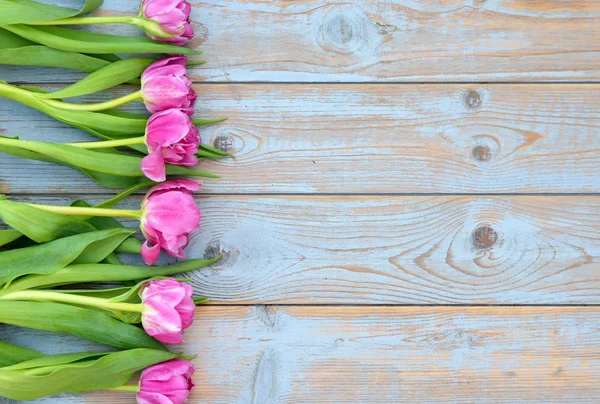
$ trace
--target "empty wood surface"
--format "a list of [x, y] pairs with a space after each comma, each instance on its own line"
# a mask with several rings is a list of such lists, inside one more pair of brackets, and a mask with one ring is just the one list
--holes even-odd
[[[226, 122], [200, 129], [204, 142], [228, 149], [237, 158], [202, 163], [200, 168], [222, 175], [222, 180], [205, 180], [204, 193], [294, 193], [387, 194], [410, 193], [596, 193], [600, 191], [600, 108], [600, 85], [335, 85], [314, 84], [303, 85], [212, 84], [195, 86], [199, 96], [197, 116], [229, 118]], [[51, 164], [17, 159], [3, 155], [0, 161], [0, 193], [95, 193], [108, 191], [92, 180], [71, 169]], [[0, 103], [0, 130], [4, 136], [59, 142], [94, 140], [91, 136], [14, 102], [2, 99]], [[130, 88], [83, 98], [87, 101], [97, 101], [134, 91]], [[141, 103], [129, 107], [141, 111]]]
[[[499, 197], [415, 196], [411, 197], [215, 196], [198, 196], [198, 203], [203, 215], [201, 230], [192, 236], [187, 252], [190, 258], [210, 258], [222, 254], [222, 262], [190, 274], [195, 292], [210, 299], [213, 304], [253, 304], [270, 303], [305, 304], [600, 304], [600, 198], [573, 196], [557, 197], [535, 196]], [[76, 198], [35, 199], [39, 202], [66, 205]], [[131, 198], [121, 207], [132, 209], [139, 208], [140, 198]], [[138, 222], [129, 222], [128, 227], [137, 228]]]
[[[438, 0], [311, 0], [307, 1], [225, 0], [191, 1], [196, 38], [187, 46], [205, 51], [203, 57], [209, 63], [193, 70], [192, 77], [198, 81], [332, 82], [399, 81], [414, 82], [437, 81], [587, 81], [600, 79], [598, 60], [600, 53], [600, 2], [592, 0]], [[7, 68], [6, 79], [32, 82], [72, 80], [75, 76], [67, 71], [48, 76], [39, 69]], [[133, 15], [138, 13], [138, 1], [106, 0], [98, 15]], [[142, 35], [134, 28], [111, 25], [95, 29], [104, 33]], [[62, 0], [62, 4], [73, 7], [74, 1]]]
[[[181, 347], [187, 354], [196, 355], [196, 389], [190, 399], [190, 403], [255, 404], [286, 403], [507, 403], [596, 403], [600, 394], [598, 383], [600, 360], [598, 350], [600, 313], [598, 308], [574, 307], [562, 308], [528, 307], [283, 307], [264, 306], [209, 307], [197, 308], [196, 323], [185, 333], [186, 343]], [[65, 395], [39, 403], [135, 403], [133, 395], [101, 392], [75, 397]], [[53, 352], [75, 351], [80, 347], [69, 338], [54, 338], [45, 338], [44, 343], [65, 341], [71, 345], [48, 345]], [[26, 332], [13, 328], [8, 341], [39, 337], [39, 332]], [[40, 349], [30, 341], [28, 346]]]

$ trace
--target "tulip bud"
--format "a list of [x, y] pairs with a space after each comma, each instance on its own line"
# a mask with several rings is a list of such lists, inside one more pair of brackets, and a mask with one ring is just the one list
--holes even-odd
[[191, 326], [194, 319], [195, 304], [193, 300], [193, 290], [191, 286], [185, 283], [179, 282], [173, 279], [160, 280], [150, 281], [143, 286], [139, 294], [142, 299], [143, 308], [142, 313], [142, 325], [147, 333], [163, 343], [170, 344], [178, 344], [183, 342], [183, 330]]
[[192, 376], [195, 372], [195, 368], [190, 362], [180, 359], [175, 359], [155, 365], [145, 369], [142, 373], [140, 383], [140, 390], [137, 394], [137, 400], [139, 404], [181, 404], [185, 402], [195, 386], [192, 380]]
[[193, 197], [193, 191], [200, 189], [200, 184], [190, 181], [179, 180], [175, 181], [169, 181], [158, 185], [149, 190], [142, 202], [142, 208], [141, 229], [147, 241], [142, 246], [141, 253], [146, 263], [151, 266], [158, 259], [161, 249], [173, 256], [179, 258], [185, 258], [184, 248], [189, 244], [189, 234], [199, 229], [201, 216], [200, 211]]
[[186, 75], [186, 70], [187, 58], [184, 56], [173, 56], [153, 63], [145, 69], [141, 77], [141, 91], [144, 102], [149, 112], [154, 113], [173, 108], [183, 108], [188, 115], [193, 115], [193, 109], [197, 96], [194, 90], [191, 88], [192, 82]]
[[172, 43], [178, 45], [184, 45], [189, 39], [193, 38], [194, 34], [190, 21], [191, 5], [185, 0], [143, 0], [140, 7], [141, 15], [146, 18], [158, 22], [170, 37], [166, 37], [162, 32], [146, 33], [151, 38], [158, 41]]

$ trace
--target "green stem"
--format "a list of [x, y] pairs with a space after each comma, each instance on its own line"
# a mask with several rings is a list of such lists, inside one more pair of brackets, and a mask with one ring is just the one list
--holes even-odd
[[27, 25], [78, 25], [101, 24], [126, 24], [131, 25], [152, 35], [165, 38], [173, 37], [175, 34], [166, 32], [160, 23], [142, 16], [102, 16], [98, 17], [76, 17], [59, 19], [55, 20], [31, 23]]
[[143, 304], [115, 302], [107, 299], [64, 293], [50, 291], [32, 290], [24, 290], [11, 293], [1, 296], [0, 300], [7, 300], [11, 301], [18, 300], [50, 301], [62, 303], [89, 306], [111, 310], [115, 310], [127, 312], [136, 312], [141, 313], [143, 310]]
[[131, 392], [136, 392], [136, 393], [140, 391], [140, 387], [137, 385], [122, 385], [122, 386], [111, 388], [103, 389], [106, 391], [112, 391]]
[[126, 24], [130, 24], [134, 23], [136, 19], [141, 17], [131, 16], [99, 16], [97, 17], [76, 17], [59, 19], [47, 21], [28, 23], [28, 25], [72, 25], [105, 24], [122, 23]]
[[140, 219], [143, 212], [135, 210], [115, 209], [111, 209], [88, 207], [62, 206], [43, 205], [35, 204], [26, 204], [42, 210], [66, 215], [79, 216], [106, 217], [116, 217]]
[[113, 100], [100, 103], [88, 104], [80, 104], [68, 103], [61, 101], [49, 99], [43, 99], [44, 102], [57, 108], [75, 111], [102, 111], [115, 108], [130, 102], [143, 99], [141, 90]]
[[140, 144], [144, 144], [146, 139], [145, 136], [138, 137], [121, 139], [112, 140], [108, 141], [88, 142], [67, 143], [67, 145], [85, 149], [108, 148]]

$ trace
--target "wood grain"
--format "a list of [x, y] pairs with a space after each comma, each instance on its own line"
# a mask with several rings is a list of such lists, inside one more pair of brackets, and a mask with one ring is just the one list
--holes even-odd
[[[507, 0], [442, 0], [433, 2], [426, 0], [313, 0], [307, 1], [211, 0], [207, 1], [191, 1], [194, 8], [192, 15], [196, 36], [189, 46], [206, 51], [203, 56], [209, 63], [193, 70], [192, 77], [198, 81], [332, 82], [399, 81], [414, 82], [437, 81], [587, 81], [600, 79], [600, 70], [597, 62], [600, 55], [600, 6], [597, 1], [581, 0], [556, 1], [552, 0], [525, 1]], [[73, 80], [75, 76], [65, 71], [51, 75], [40, 69], [2, 68], [2, 77], [9, 80], [40, 82]], [[106, 0], [99, 15], [138, 14], [137, 2]], [[103, 26], [95, 30], [105, 33], [141, 35], [128, 27]], [[63, 4], [73, 6], [72, 1], [62, 0]]]
[[[366, 194], [431, 193], [596, 193], [600, 191], [600, 102], [597, 96], [600, 85], [302, 85], [274, 85], [211, 84], [195, 86], [199, 96], [197, 115], [211, 117], [230, 116], [226, 122], [201, 129], [204, 142], [224, 146], [236, 156], [235, 160], [202, 163], [201, 168], [222, 175], [223, 179], [206, 181], [204, 193], [343, 193]], [[18, 193], [107, 192], [85, 176], [67, 168], [3, 156], [0, 160], [0, 191]], [[4, 135], [59, 142], [93, 138], [28, 108], [7, 100], [0, 100], [0, 112], [4, 118], [0, 130]], [[124, 94], [129, 88], [85, 98], [92, 102]]]
[[[257, 306], [253, 307], [202, 307], [197, 310], [197, 321], [186, 334], [185, 352], [197, 355], [196, 389], [191, 398], [191, 403], [261, 403], [384, 403], [391, 402], [414, 403], [596, 403], [600, 394], [598, 380], [600, 369], [600, 355], [598, 351], [600, 310], [588, 307], [551, 308], [511, 307], [434, 307], [286, 307]], [[134, 403], [133, 396], [108, 393], [93, 393], [81, 397], [63, 396], [41, 402], [52, 403]], [[27, 332], [14, 331], [9, 340], [31, 342]], [[46, 343], [57, 340], [48, 338]]]
[[[209, 297], [216, 304], [243, 304], [283, 303], [304, 304], [600, 304], [600, 198], [575, 196], [555, 197], [469, 197], [447, 196], [382, 197], [200, 196], [198, 201], [203, 217], [201, 230], [193, 235], [187, 250], [191, 258], [210, 258], [222, 254], [224, 259], [219, 263], [191, 274], [193, 287], [198, 294]], [[139, 198], [131, 198], [122, 207], [132, 209], [139, 205]], [[45, 199], [46, 203], [67, 204], [71, 199]]]

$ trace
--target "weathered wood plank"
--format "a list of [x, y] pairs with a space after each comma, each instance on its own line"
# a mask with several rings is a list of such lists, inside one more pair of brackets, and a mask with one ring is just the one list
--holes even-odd
[[[405, 402], [454, 403], [596, 403], [600, 394], [598, 383], [600, 360], [598, 352], [600, 311], [596, 308], [577, 307], [563, 308], [502, 307], [436, 308], [408, 307], [257, 307], [200, 307], [194, 326], [186, 333], [185, 353], [197, 355], [196, 389], [190, 401], [194, 403], [365, 403]], [[109, 393], [93, 393], [78, 398], [69, 396], [43, 401], [48, 404], [65, 403], [134, 403], [132, 396]], [[27, 333], [14, 333], [13, 340], [27, 340]]]
[[[307, 82], [408, 81], [413, 82], [436, 81], [583, 81], [600, 79], [600, 70], [597, 62], [600, 55], [600, 6], [597, 1], [581, 0], [558, 1], [470, 0], [445, 0], [432, 2], [427, 0], [324, 0], [271, 2], [258, 0], [209, 0], [192, 2], [194, 9], [192, 17], [197, 37], [190, 46], [205, 50], [204, 57], [209, 63], [193, 71], [194, 80], [229, 81], [292, 81]], [[25, 81], [72, 80], [73, 74], [49, 75], [42, 69], [2, 68], [2, 78]], [[106, 0], [100, 15], [137, 14], [137, 2]], [[136, 33], [131, 29], [105, 25], [98, 31], [114, 33]]]
[[[219, 85], [197, 85], [199, 116], [229, 116], [229, 121], [200, 130], [205, 142], [229, 147], [237, 159], [203, 163], [202, 168], [222, 175], [223, 179], [206, 181], [206, 193], [490, 193], [595, 193], [600, 191], [600, 102], [597, 97], [600, 85]], [[3, 156], [0, 162], [0, 186], [2, 192], [25, 193], [106, 192], [90, 179], [70, 169]], [[6, 100], [0, 100], [0, 112], [4, 118], [0, 125], [1, 134], [31, 139], [65, 141], [92, 138], [28, 108]], [[95, 102], [108, 96], [96, 95], [86, 99]], [[122, 89], [110, 95], [123, 94]]]
[[[203, 214], [202, 229], [191, 238], [187, 256], [195, 258], [213, 257], [221, 253], [224, 258], [220, 263], [190, 274], [197, 294], [209, 297], [214, 303], [375, 304], [600, 304], [600, 197], [342, 197], [307, 197], [199, 196], [198, 203]], [[132, 198], [122, 206], [134, 209], [140, 199]], [[48, 203], [67, 204], [66, 200], [47, 200]]]

